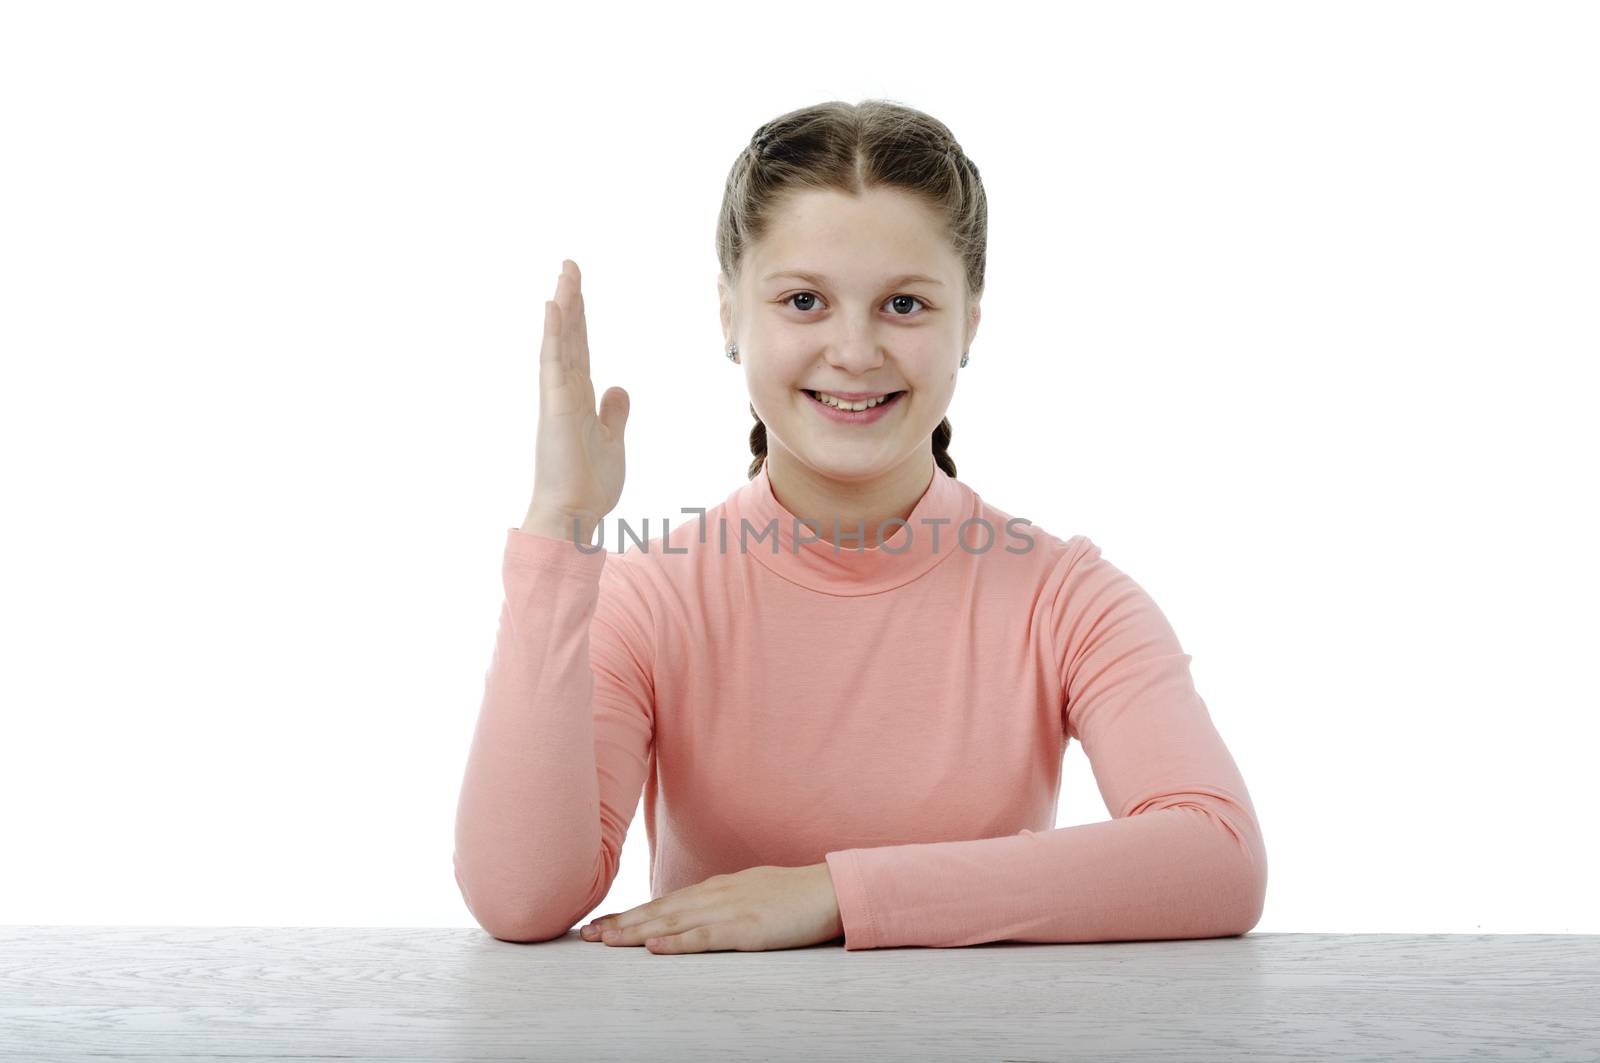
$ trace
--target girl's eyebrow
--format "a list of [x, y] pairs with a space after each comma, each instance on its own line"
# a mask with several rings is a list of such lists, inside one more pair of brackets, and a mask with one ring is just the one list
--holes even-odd
[[[796, 277], [815, 284], [824, 285], [830, 283], [827, 278], [817, 273], [795, 270], [787, 270], [770, 274], [762, 279], [768, 281], [784, 276]], [[922, 274], [911, 273], [889, 278], [884, 284], [885, 288], [912, 282], [919, 282], [943, 286], [943, 282]]]

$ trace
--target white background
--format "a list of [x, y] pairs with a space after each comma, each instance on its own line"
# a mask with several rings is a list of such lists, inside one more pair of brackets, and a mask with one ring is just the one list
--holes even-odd
[[[1251, 791], [1269, 850], [1270, 892], [1259, 931], [1600, 932], [1592, 778], [1596, 754], [1595, 359], [1600, 353], [1600, 16], [1585, 4], [898, 5], [858, 3], [682, 9], [431, 4], [13, 4], [0, 13], [0, 444], [4, 449], [0, 702], [0, 923], [474, 926], [452, 879], [453, 814], [501, 605], [500, 550], [531, 494], [541, 311], [565, 256], [584, 269], [595, 384], [631, 392], [625, 514], [633, 523], [719, 502], [744, 481], [750, 420], [742, 373], [722, 356], [712, 233], [728, 167], [759, 124], [824, 99], [894, 98], [945, 120], [982, 171], [991, 211], [984, 319], [950, 411], [959, 475], [990, 502], [1063, 538], [1085, 533], [1158, 600], [1192, 657], [1196, 682]], [[1080, 748], [1070, 749], [1058, 827], [1108, 818]], [[604, 914], [649, 900], [641, 806]]]

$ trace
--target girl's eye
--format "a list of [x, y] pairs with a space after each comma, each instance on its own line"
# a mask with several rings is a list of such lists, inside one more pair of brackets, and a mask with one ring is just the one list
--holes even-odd
[[[784, 303], [800, 310], [809, 310], [811, 305], [801, 306], [794, 306], [794, 300], [801, 299], [816, 300], [817, 296], [810, 292], [800, 292], [785, 298]], [[915, 303], [925, 307], [926, 305], [917, 297], [906, 294], [892, 296], [887, 305], [894, 304], [900, 307], [905, 307], [907, 302]], [[911, 313], [902, 313], [896, 312], [891, 316], [915, 316]]]

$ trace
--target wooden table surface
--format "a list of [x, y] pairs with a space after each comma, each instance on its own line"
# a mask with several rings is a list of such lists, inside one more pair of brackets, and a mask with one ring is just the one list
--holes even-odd
[[56, 926], [0, 926], [0, 1059], [44, 1063], [63, 1060], [660, 1060], [1468, 1060], [1600, 1060], [1600, 935], [1347, 935], [1255, 933], [1223, 939], [1059, 945], [1004, 942], [952, 949], [900, 948], [846, 952], [838, 942], [799, 950], [662, 955], [567, 937], [546, 943], [507, 944], [474, 929]]

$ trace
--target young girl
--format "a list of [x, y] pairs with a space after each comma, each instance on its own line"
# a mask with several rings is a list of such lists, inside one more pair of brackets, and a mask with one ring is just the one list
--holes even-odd
[[[744, 371], [755, 421], [749, 479], [716, 507], [632, 551], [614, 554], [589, 541], [623, 491], [627, 392], [609, 387], [595, 410], [579, 270], [569, 259], [545, 309], [535, 487], [524, 525], [506, 530], [500, 627], [458, 805], [454, 870], [469, 911], [494, 938], [526, 942], [563, 936], [608, 894], [642, 789], [654, 900], [582, 928], [583, 939], [665, 953], [796, 948], [843, 938], [845, 948], [1214, 937], [1244, 934], [1259, 921], [1268, 874], [1263, 839], [1245, 784], [1192, 682], [1187, 655], [1154, 600], [1082, 535], [1064, 541], [996, 509], [955, 476], [946, 411], [979, 323], [986, 245], [986, 201], [978, 170], [942, 122], [896, 103], [872, 100], [805, 107], [762, 126], [729, 173], [717, 231], [725, 354]], [[1081, 741], [1112, 820], [1053, 830], [1066, 742]]]

